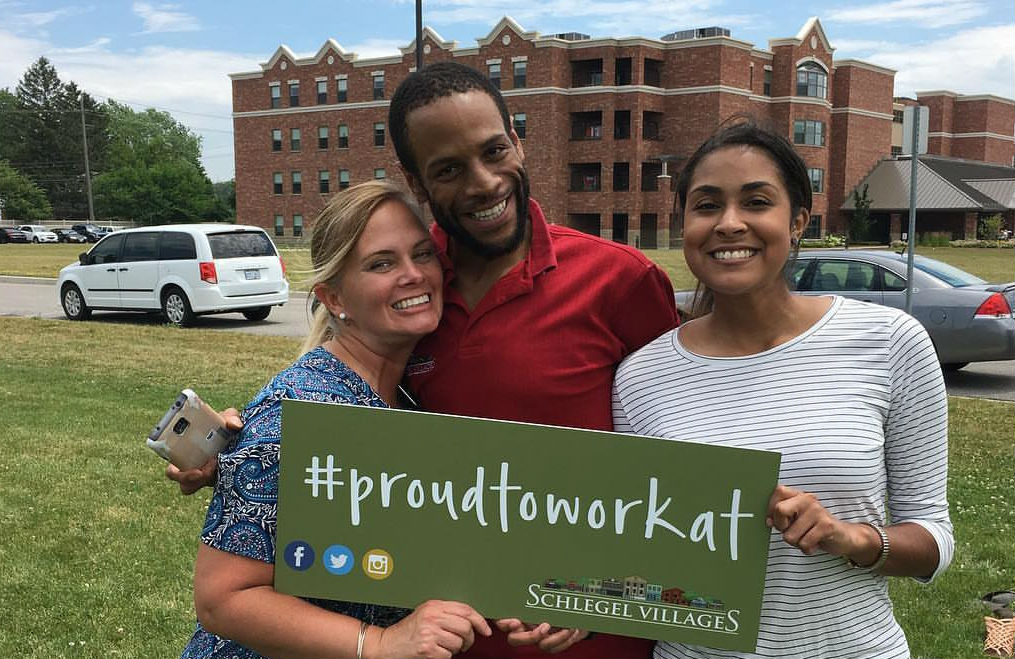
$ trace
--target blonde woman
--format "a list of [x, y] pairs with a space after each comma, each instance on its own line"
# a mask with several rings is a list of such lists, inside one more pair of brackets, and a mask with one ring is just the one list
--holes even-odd
[[315, 222], [311, 246], [315, 307], [311, 330], [298, 361], [275, 376], [243, 411], [243, 429], [237, 440], [217, 457], [218, 478], [205, 523], [196, 560], [194, 586], [198, 625], [182, 657], [449, 657], [471, 646], [476, 634], [490, 635], [490, 628], [481, 615], [464, 603], [428, 600], [413, 611], [355, 603], [307, 600], [276, 592], [272, 587], [282, 398], [347, 403], [376, 407], [398, 407], [402, 402], [398, 386], [410, 354], [418, 339], [436, 329], [442, 310], [442, 272], [414, 200], [392, 183], [376, 181], [355, 186], [335, 196]]

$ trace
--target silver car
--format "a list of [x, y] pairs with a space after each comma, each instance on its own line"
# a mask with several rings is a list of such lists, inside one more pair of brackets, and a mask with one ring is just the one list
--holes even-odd
[[[957, 370], [971, 362], [1015, 359], [1015, 318], [1012, 313], [1015, 303], [1015, 283], [992, 284], [946, 263], [918, 255], [914, 259], [913, 316], [922, 323], [933, 341], [940, 362], [945, 370]], [[800, 294], [811, 295], [833, 294], [901, 309], [905, 309], [907, 256], [890, 251], [838, 250], [809, 250], [801, 252], [790, 273], [790, 285]], [[680, 310], [689, 310], [693, 292], [678, 292], [677, 303]]]

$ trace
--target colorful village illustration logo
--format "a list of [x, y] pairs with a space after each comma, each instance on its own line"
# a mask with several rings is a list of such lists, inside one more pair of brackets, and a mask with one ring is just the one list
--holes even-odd
[[664, 588], [637, 575], [623, 578], [580, 578], [576, 580], [549, 578], [541, 584], [529, 584], [525, 607], [544, 610], [560, 611], [726, 634], [738, 634], [740, 627], [741, 610], [727, 607], [720, 599], [677, 587]]

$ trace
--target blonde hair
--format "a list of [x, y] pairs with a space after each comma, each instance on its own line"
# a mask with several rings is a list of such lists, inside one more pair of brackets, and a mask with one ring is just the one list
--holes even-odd
[[[311, 239], [311, 252], [312, 274], [308, 282], [312, 291], [317, 285], [334, 286], [338, 284], [341, 273], [373, 213], [384, 202], [394, 200], [406, 206], [425, 229], [420, 208], [413, 197], [404, 188], [385, 180], [376, 180], [355, 185], [335, 195], [324, 208], [314, 222]], [[300, 355], [313, 349], [337, 335], [339, 330], [336, 320], [325, 305], [311, 292], [311, 314], [310, 331], [302, 345]]]

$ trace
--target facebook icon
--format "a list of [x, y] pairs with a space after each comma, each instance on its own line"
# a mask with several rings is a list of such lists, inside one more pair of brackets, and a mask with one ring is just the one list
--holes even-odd
[[287, 565], [291, 568], [298, 571], [304, 571], [310, 568], [314, 562], [315, 556], [314, 549], [306, 542], [299, 539], [288, 544], [284, 551], [284, 559]]

